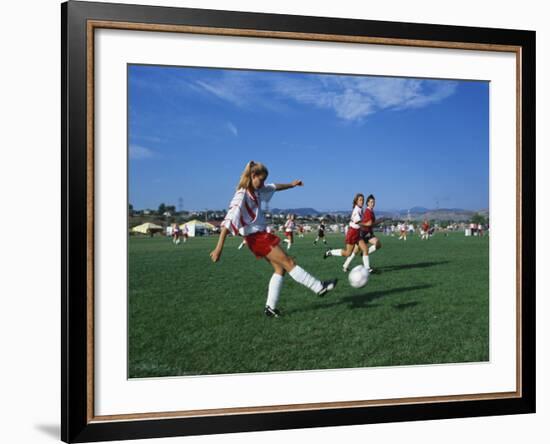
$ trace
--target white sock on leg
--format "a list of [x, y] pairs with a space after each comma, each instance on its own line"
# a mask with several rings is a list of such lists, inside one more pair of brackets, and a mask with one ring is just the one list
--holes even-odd
[[343, 267], [344, 269], [348, 269], [349, 266], [355, 256], [355, 253], [352, 253], [351, 255], [347, 257], [344, 263]]
[[375, 252], [376, 251], [376, 247], [375, 245], [371, 245], [368, 250], [368, 253], [371, 254]]
[[329, 252], [331, 256], [342, 256], [342, 250], [340, 249], [332, 249], [334, 250], [330, 250]]
[[269, 283], [268, 290], [268, 294], [267, 298], [266, 305], [274, 309], [276, 308], [278, 301], [283, 282], [283, 276], [278, 274], [274, 273], [271, 278]]
[[290, 276], [297, 282], [305, 286], [311, 290], [315, 293], [321, 292], [322, 286], [321, 281], [320, 281], [311, 275], [303, 269], [297, 265], [289, 272]]
[[365, 267], [365, 268], [370, 269], [370, 265], [369, 256], [367, 255], [363, 255], [363, 263]]

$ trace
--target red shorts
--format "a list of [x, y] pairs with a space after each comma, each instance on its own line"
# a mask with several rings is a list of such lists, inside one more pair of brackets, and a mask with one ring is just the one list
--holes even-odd
[[290, 238], [291, 241], [293, 241], [293, 232], [286, 232], [284, 233], [286, 237]]
[[258, 232], [244, 237], [249, 248], [254, 254], [258, 258], [262, 258], [271, 252], [272, 248], [276, 246], [280, 243], [280, 238], [270, 233], [264, 232]]
[[357, 243], [360, 239], [360, 230], [355, 228], [349, 227], [346, 236], [345, 240], [346, 244], [350, 244], [353, 245]]

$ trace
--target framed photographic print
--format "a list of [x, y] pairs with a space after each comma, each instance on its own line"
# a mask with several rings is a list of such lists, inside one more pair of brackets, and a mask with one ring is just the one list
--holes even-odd
[[69, 1], [62, 5], [62, 254], [62, 440], [81, 442], [527, 413], [535, 412], [535, 32], [525, 31]]

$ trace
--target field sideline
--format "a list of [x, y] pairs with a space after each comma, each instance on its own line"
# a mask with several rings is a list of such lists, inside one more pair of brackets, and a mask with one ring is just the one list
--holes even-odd
[[[466, 237], [461, 233], [452, 233], [447, 237], [440, 233], [427, 241], [421, 241], [418, 236], [409, 237], [406, 242], [382, 235], [383, 248], [371, 256], [371, 264], [376, 270], [365, 287], [353, 290], [342, 271], [343, 257], [321, 258], [326, 247], [321, 243], [313, 246], [314, 235], [297, 238], [290, 252], [300, 266], [321, 279], [340, 278], [337, 289], [320, 299], [286, 275], [278, 306], [285, 316], [276, 319], [264, 317], [263, 312], [272, 267], [265, 261], [256, 259], [247, 247], [237, 250], [241, 238], [228, 237], [220, 263], [213, 264], [208, 256], [217, 241], [217, 236], [190, 239], [187, 243], [176, 246], [166, 237], [129, 238], [129, 292], [128, 296], [129, 378], [145, 377], [301, 370], [487, 361], [489, 357], [489, 238]], [[332, 234], [327, 237], [330, 248], [343, 247], [343, 235]], [[358, 256], [351, 266], [362, 263]]]

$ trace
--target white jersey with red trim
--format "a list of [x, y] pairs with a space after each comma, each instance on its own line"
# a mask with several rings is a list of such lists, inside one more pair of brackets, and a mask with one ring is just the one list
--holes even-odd
[[285, 232], [293, 232], [295, 227], [295, 222], [291, 220], [287, 220], [284, 226], [285, 230]]
[[349, 224], [349, 227], [356, 229], [360, 229], [360, 225], [357, 223], [361, 222], [363, 214], [363, 209], [357, 205], [356, 205], [352, 211], [351, 220]]
[[261, 207], [262, 202], [267, 202], [272, 198], [273, 194], [276, 190], [275, 184], [267, 184], [259, 190], [251, 192], [243, 188], [237, 190], [230, 204], [228, 212], [221, 226], [226, 228], [234, 235], [239, 234], [243, 236], [262, 231], [266, 231], [266, 224], [262, 208]]

